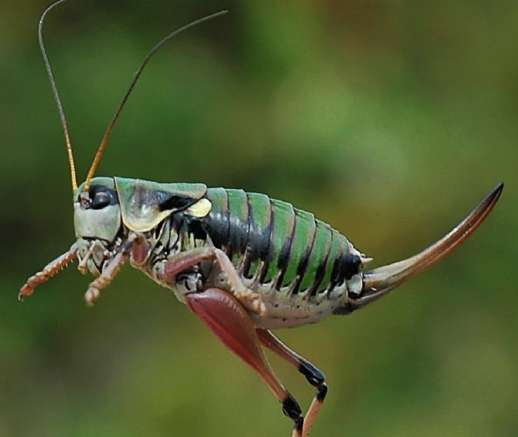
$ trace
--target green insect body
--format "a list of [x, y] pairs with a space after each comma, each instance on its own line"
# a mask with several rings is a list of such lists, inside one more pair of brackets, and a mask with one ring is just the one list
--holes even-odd
[[[94, 177], [116, 122], [143, 70], [154, 53], [175, 35], [195, 25], [221, 15], [224, 11], [197, 20], [166, 36], [146, 56], [105, 133], [84, 183], [78, 187], [70, 137], [63, 108], [43, 42], [43, 23], [48, 12], [66, 0], [58, 0], [45, 10], [40, 20], [39, 40], [64, 130], [73, 191], [75, 241], [69, 250], [27, 280], [20, 290], [19, 299], [30, 296], [37, 287], [56, 275], [72, 262], [77, 261], [79, 271], [95, 275], [84, 297], [92, 305], [127, 262], [170, 290], [230, 349], [254, 369], [281, 403], [283, 413], [294, 421], [292, 437], [307, 437], [327, 394], [327, 387], [323, 373], [276, 338], [270, 330], [274, 328], [291, 327], [317, 322], [332, 314], [348, 314], [380, 298], [409, 278], [441, 260], [471, 235], [491, 212], [503, 191], [503, 184], [498, 185], [476, 208], [447, 235], [418, 254], [404, 260], [366, 271], [364, 267], [369, 260], [340, 233], [308, 212], [294, 208], [291, 204], [267, 196], [238, 189], [208, 188], [203, 184], [163, 183], [116, 177]], [[305, 417], [297, 402], [274, 374], [262, 352], [263, 347], [270, 349], [296, 368], [317, 391]]]
[[[309, 213], [295, 208], [291, 204], [270, 198], [264, 194], [248, 193], [243, 190], [216, 188], [207, 189], [204, 184], [162, 184], [146, 181], [118, 178], [96, 178], [91, 183], [88, 201], [82, 200], [82, 185], [75, 194], [75, 224], [80, 264], [87, 265], [91, 273], [98, 275], [111, 260], [130, 233], [139, 234], [146, 246], [145, 253], [133, 264], [160, 284], [175, 290], [180, 299], [196, 285], [196, 292], [208, 287], [206, 281], [210, 276], [210, 267], [183, 274], [183, 280], [172, 283], [165, 279], [164, 266], [181, 253], [203, 248], [216, 247], [227, 254], [246, 289], [260, 298], [254, 300], [254, 310], [260, 304], [261, 310], [251, 311], [260, 326], [269, 328], [294, 326], [317, 321], [333, 312], [345, 307], [350, 294], [358, 297], [362, 286], [361, 272], [362, 256], [343, 235]], [[104, 203], [97, 202], [96, 198], [106, 199]]]
[[211, 203], [211, 211], [204, 217], [181, 217], [186, 221], [184, 233], [192, 234], [197, 243], [202, 245], [213, 244], [224, 251], [231, 260], [242, 281], [248, 289], [261, 295], [264, 308], [258, 322], [264, 327], [292, 326], [317, 321], [344, 305], [349, 292], [358, 293], [362, 290], [360, 277], [361, 255], [340, 233], [321, 221], [314, 218], [313, 214], [294, 208], [291, 204], [270, 198], [264, 194], [248, 193], [242, 190], [212, 188], [207, 191], [206, 197]]

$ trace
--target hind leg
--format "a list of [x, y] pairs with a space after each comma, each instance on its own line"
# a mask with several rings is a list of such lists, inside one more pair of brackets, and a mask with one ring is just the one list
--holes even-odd
[[293, 351], [283, 343], [268, 330], [258, 329], [257, 332], [258, 337], [262, 344], [280, 356], [298, 369], [298, 371], [304, 375], [310, 384], [317, 388], [317, 392], [305, 416], [302, 434], [302, 437], [306, 437], [310, 431], [317, 418], [326, 396], [328, 390], [324, 375], [321, 371], [308, 361]]
[[300, 407], [297, 402], [276, 377], [269, 365], [262, 351], [254, 322], [238, 300], [227, 291], [215, 288], [210, 288], [198, 293], [190, 293], [186, 295], [186, 302], [189, 307], [207, 326], [219, 339], [227, 347], [255, 370], [268, 386], [276, 397], [281, 402], [283, 413], [292, 419], [294, 423], [294, 429], [291, 437], [302, 437], [303, 433], [304, 421]]

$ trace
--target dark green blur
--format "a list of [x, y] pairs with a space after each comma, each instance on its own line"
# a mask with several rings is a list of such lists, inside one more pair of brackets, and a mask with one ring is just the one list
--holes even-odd
[[[215, 0], [205, 1], [112, 1], [72, 0], [50, 16], [45, 35], [68, 116], [81, 180], [85, 174], [100, 138], [136, 68], [151, 45], [173, 28], [218, 9], [230, 8], [231, 14], [185, 33], [165, 48], [149, 65], [116, 129], [99, 173], [169, 182], [203, 182], [208, 185], [243, 188], [293, 202], [335, 226], [379, 264], [409, 256], [448, 231], [501, 179], [506, 185], [502, 199], [481, 229], [448, 259], [370, 307], [348, 317], [333, 317], [318, 325], [280, 332], [282, 338], [325, 371], [330, 385], [328, 400], [311, 436], [463, 437], [516, 436], [518, 425], [518, 290], [515, 265], [518, 257], [518, 3], [514, 1], [307, 1], [279, 2]], [[71, 268], [41, 288], [22, 305], [15, 298], [24, 279], [66, 250], [73, 241], [71, 191], [61, 128], [36, 43], [36, 21], [46, 2], [41, 0], [2, 0], [0, 7], [0, 126], [2, 155], [0, 177], [1, 272], [0, 277], [0, 436], [48, 437], [267, 436], [288, 437], [291, 424], [262, 382], [216, 340], [172, 295], [129, 267], [124, 269], [93, 310], [85, 307], [82, 296], [90, 280]], [[290, 389], [306, 407], [313, 393], [304, 378], [274, 357], [271, 362]]]

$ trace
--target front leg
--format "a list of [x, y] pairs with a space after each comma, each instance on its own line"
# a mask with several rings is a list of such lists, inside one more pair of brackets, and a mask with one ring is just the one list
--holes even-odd
[[88, 306], [93, 306], [98, 299], [102, 290], [109, 285], [129, 258], [130, 251], [134, 243], [140, 238], [137, 234], [131, 233], [119, 249], [115, 256], [113, 257], [103, 269], [101, 273], [95, 280], [91, 282], [87, 291], [84, 297]]
[[102, 290], [109, 285], [127, 260], [128, 256], [126, 252], [120, 251], [109, 263], [99, 276], [95, 280], [91, 282], [84, 296], [86, 304], [89, 306], [93, 306], [98, 299]]
[[22, 287], [18, 295], [18, 300], [22, 302], [24, 298], [33, 294], [35, 288], [46, 282], [51, 278], [55, 276], [72, 262], [77, 259], [77, 245], [75, 242], [68, 251], [51, 262], [39, 272], [30, 277]]

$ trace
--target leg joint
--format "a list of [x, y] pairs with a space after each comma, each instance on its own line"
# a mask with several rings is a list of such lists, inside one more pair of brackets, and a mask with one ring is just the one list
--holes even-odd
[[318, 389], [316, 397], [318, 401], [322, 402], [324, 401], [328, 391], [328, 387], [326, 383], [325, 382], [318, 386]]
[[310, 363], [304, 361], [299, 364], [299, 370], [306, 378], [308, 382], [312, 385], [317, 388], [317, 393], [316, 397], [318, 401], [323, 402], [327, 394], [328, 388], [326, 383], [324, 374], [317, 368]]
[[288, 396], [282, 403], [282, 409], [284, 414], [294, 420], [301, 416], [302, 412], [302, 411], [297, 401], [290, 395], [288, 395]]
[[316, 387], [320, 387], [321, 385], [325, 383], [325, 375], [317, 368], [310, 363], [306, 361], [302, 361], [299, 365], [299, 370], [306, 378], [308, 382], [312, 385]]
[[290, 395], [282, 402], [282, 409], [283, 413], [294, 421], [295, 427], [298, 431], [302, 431], [304, 422], [304, 419], [302, 415], [302, 411], [297, 401]]

